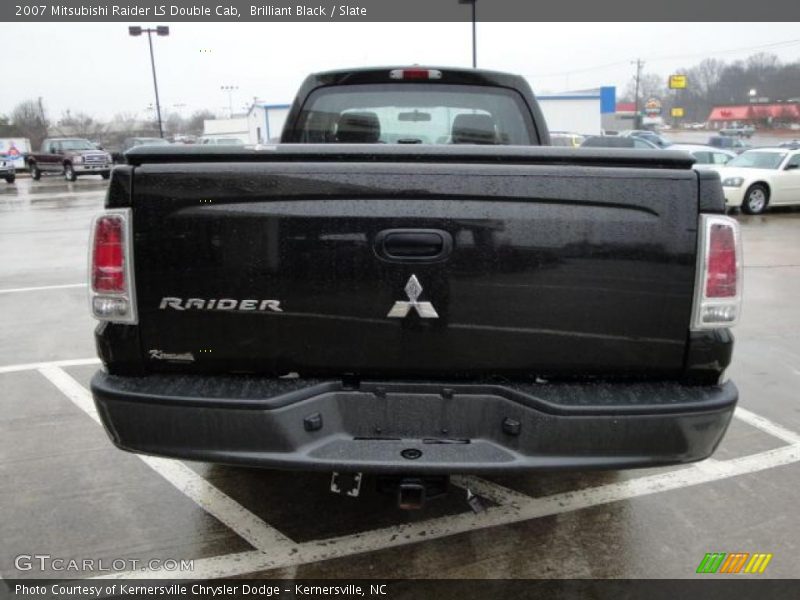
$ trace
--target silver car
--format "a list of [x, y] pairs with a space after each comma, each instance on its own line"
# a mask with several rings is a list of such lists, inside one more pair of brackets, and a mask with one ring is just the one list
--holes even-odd
[[735, 158], [737, 154], [728, 150], [706, 145], [696, 144], [674, 144], [669, 147], [669, 150], [678, 150], [687, 152], [697, 160], [692, 167], [699, 170], [715, 170], [727, 164], [731, 159]]

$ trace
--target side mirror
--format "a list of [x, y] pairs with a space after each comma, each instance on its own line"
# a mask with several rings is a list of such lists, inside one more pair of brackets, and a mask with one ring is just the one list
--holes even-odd
[[786, 170], [797, 170], [800, 166], [800, 165], [796, 164], [789, 164], [783, 169]]

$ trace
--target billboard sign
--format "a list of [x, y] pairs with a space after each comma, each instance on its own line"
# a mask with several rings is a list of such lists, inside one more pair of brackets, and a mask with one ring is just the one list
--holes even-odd
[[0, 138], [0, 155], [5, 155], [8, 160], [13, 163], [15, 169], [24, 169], [25, 165], [24, 156], [30, 152], [30, 141], [26, 138]]
[[671, 89], [685, 89], [687, 86], [687, 79], [686, 75], [673, 74], [675, 75], [670, 75], [668, 82], [668, 87]]
[[644, 111], [647, 116], [657, 116], [661, 114], [662, 109], [662, 105], [660, 100], [656, 98], [651, 98], [646, 101], [644, 108]]

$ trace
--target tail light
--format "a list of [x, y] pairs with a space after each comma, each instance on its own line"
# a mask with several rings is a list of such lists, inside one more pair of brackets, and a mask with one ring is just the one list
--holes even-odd
[[130, 208], [106, 212], [96, 217], [93, 222], [89, 248], [90, 256], [89, 276], [90, 282], [90, 305], [93, 316], [100, 320], [124, 323], [137, 323], [137, 317], [133, 281], [133, 275], [131, 225], [131, 215]]
[[701, 215], [698, 242], [698, 259], [692, 322], [692, 329], [710, 329], [734, 326], [739, 319], [742, 297], [742, 255], [740, 231], [738, 222], [731, 218], [717, 215]]
[[409, 68], [407, 69], [395, 69], [390, 71], [389, 75], [391, 79], [402, 80], [437, 80], [442, 78], [442, 74], [441, 70], [416, 68]]

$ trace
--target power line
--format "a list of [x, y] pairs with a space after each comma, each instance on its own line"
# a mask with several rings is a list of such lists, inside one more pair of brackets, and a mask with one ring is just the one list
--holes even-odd
[[652, 61], [673, 60], [689, 58], [695, 58], [699, 56], [707, 56], [710, 54], [716, 55], [720, 54], [733, 53], [786, 46], [800, 44], [800, 39], [794, 39], [781, 42], [777, 42], [755, 46], [745, 47], [725, 50], [700, 53], [657, 57], [648, 60]]
[[542, 75], [536, 75], [537, 78], [558, 77], [603, 69], [623, 65], [629, 64], [629, 60], [622, 60], [611, 63], [607, 63], [603, 65], [596, 66], [555, 73], [551, 73]]
[[[788, 40], [753, 46], [688, 54], [667, 56], [645, 57], [648, 62], [655, 62], [669, 60], [675, 60], [702, 57], [717, 56], [721, 54], [725, 54], [767, 49], [800, 44], [800, 39]], [[630, 60], [623, 60], [590, 67], [559, 72], [533, 76], [538, 79], [560, 77], [587, 72], [595, 71], [629, 64]]]

